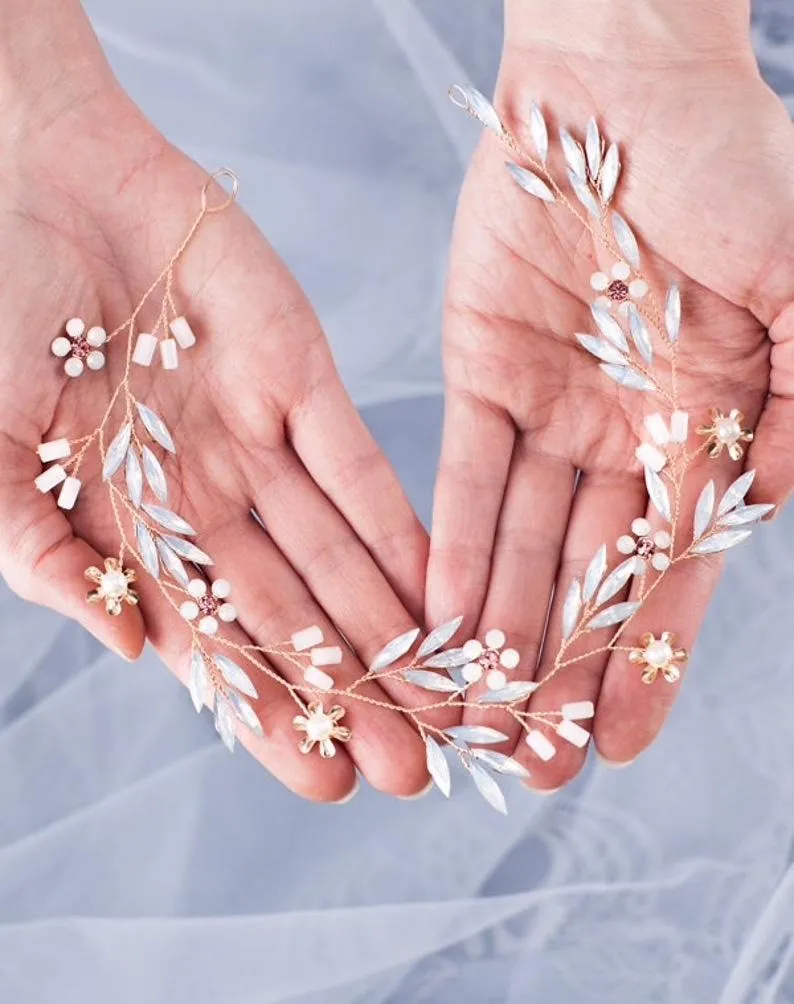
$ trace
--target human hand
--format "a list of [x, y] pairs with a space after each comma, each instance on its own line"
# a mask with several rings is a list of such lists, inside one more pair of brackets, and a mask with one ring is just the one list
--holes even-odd
[[[786, 109], [760, 79], [748, 40], [746, 4], [600, 3], [584, 17], [576, 2], [507, 3], [505, 47], [494, 104], [504, 124], [531, 151], [528, 119], [531, 100], [540, 102], [551, 125], [572, 129], [582, 141], [587, 118], [595, 116], [608, 140], [620, 142], [624, 166], [617, 206], [642, 241], [643, 267], [658, 291], [679, 280], [685, 304], [679, 353], [679, 395], [691, 418], [690, 446], [702, 445], [693, 428], [707, 423], [708, 408], [740, 409], [757, 435], [744, 461], [758, 472], [750, 501], [784, 502], [794, 483], [790, 428], [794, 419], [794, 317], [787, 307], [794, 298], [794, 135]], [[560, 641], [561, 607], [573, 577], [580, 574], [603, 542], [614, 566], [616, 541], [647, 508], [647, 494], [634, 449], [644, 437], [643, 418], [660, 407], [643, 394], [617, 388], [574, 340], [574, 332], [593, 333], [591, 274], [612, 265], [574, 216], [524, 194], [505, 171], [506, 150], [486, 131], [464, 183], [454, 234], [445, 321], [446, 415], [428, 574], [426, 616], [432, 625], [459, 609], [469, 611], [469, 631], [501, 627], [523, 658], [514, 678], [543, 679], [552, 669]], [[567, 667], [531, 697], [530, 711], [545, 711], [578, 699], [597, 702], [593, 736], [600, 754], [609, 762], [628, 763], [653, 740], [669, 711], [675, 688], [645, 685], [623, 651], [600, 653]], [[677, 563], [627, 628], [629, 640], [670, 629], [690, 649], [719, 576], [720, 558]], [[713, 461], [699, 452], [682, 499], [681, 523], [690, 528], [696, 499], [709, 477], [723, 490], [743, 469], [725, 454]], [[555, 759], [543, 764], [522, 743], [520, 755], [537, 789], [553, 791], [577, 774], [585, 753], [564, 743]], [[502, 712], [474, 711], [464, 721], [493, 724], [517, 739], [516, 723]], [[556, 143], [551, 173], [566, 177]]]
[[[138, 574], [141, 605], [109, 619], [101, 606], [86, 606], [84, 570], [118, 551], [118, 535], [94, 455], [84, 460], [79, 504], [67, 517], [52, 494], [37, 494], [32, 483], [42, 469], [35, 450], [40, 442], [87, 433], [98, 423], [124, 370], [123, 352], [109, 351], [106, 369], [70, 381], [49, 345], [72, 315], [109, 329], [126, 317], [176, 249], [195, 217], [207, 174], [167, 143], [116, 85], [78, 4], [12, 3], [1, 12], [0, 74], [6, 99], [0, 112], [3, 186], [0, 195], [0, 232], [6, 252], [0, 302], [4, 321], [0, 362], [1, 571], [16, 592], [73, 618], [126, 658], [138, 656], [146, 634], [171, 668], [185, 681], [191, 652], [184, 626], [151, 580]], [[232, 635], [238, 643], [268, 645], [311, 623], [322, 626], [328, 644], [340, 644], [347, 655], [333, 673], [340, 688], [358, 677], [385, 639], [407, 630], [422, 614], [426, 537], [386, 461], [375, 445], [343, 389], [318, 321], [294, 279], [245, 214], [235, 206], [208, 222], [178, 269], [176, 295], [186, 304], [199, 336], [198, 347], [182, 355], [178, 376], [156, 367], [134, 372], [138, 395], [164, 418], [180, 446], [168, 469], [172, 507], [198, 529], [197, 543], [215, 557], [214, 575], [231, 581], [238, 618]], [[409, 796], [427, 782], [423, 746], [411, 725], [396, 711], [356, 701], [347, 711], [354, 738], [330, 761], [300, 754], [292, 720], [297, 709], [288, 691], [264, 675], [257, 677], [258, 711], [267, 739], [246, 735], [245, 742], [260, 761], [294, 791], [317, 800], [338, 800], [352, 790], [357, 766], [376, 788]], [[365, 697], [421, 701], [408, 685], [392, 679], [360, 688]], [[272, 659], [273, 667], [294, 681], [296, 669], [288, 660]], [[144, 312], [142, 326], [156, 320]]]

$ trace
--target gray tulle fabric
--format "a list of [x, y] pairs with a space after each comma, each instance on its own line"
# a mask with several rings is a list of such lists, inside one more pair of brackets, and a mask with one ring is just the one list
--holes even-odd
[[[794, 510], [735, 554], [710, 615], [684, 692], [661, 739], [635, 766], [617, 773], [594, 763], [568, 792], [548, 800], [510, 789], [510, 815], [503, 820], [463, 784], [448, 803], [435, 792], [415, 803], [390, 800], [365, 789], [345, 808], [308, 806], [284, 790], [243, 754], [230, 757], [153, 654], [128, 667], [57, 617], [0, 591], [0, 1000], [5, 1004], [191, 1004], [492, 1004], [769, 1004], [794, 1000], [794, 658], [790, 630], [794, 592]], [[501, 35], [498, 0], [223, 0], [92, 0], [88, 8], [121, 80], [166, 133], [209, 168], [228, 162], [240, 173], [246, 206], [306, 286], [326, 327], [347, 383], [426, 519], [429, 509], [440, 427], [440, 299], [455, 198], [477, 130], [445, 101], [447, 83], [467, 78], [487, 92], [493, 83]], [[790, 0], [757, 3], [754, 34], [768, 79], [794, 103], [794, 13]]]

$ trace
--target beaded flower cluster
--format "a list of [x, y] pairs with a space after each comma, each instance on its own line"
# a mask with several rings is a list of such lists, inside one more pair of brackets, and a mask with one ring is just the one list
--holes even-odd
[[[574, 335], [583, 349], [597, 360], [605, 377], [630, 390], [657, 395], [666, 407], [645, 418], [647, 437], [636, 447], [654, 516], [638, 515], [617, 542], [602, 545], [566, 593], [562, 613], [562, 641], [547, 676], [530, 681], [534, 666], [520, 673], [521, 654], [495, 626], [455, 647], [462, 615], [424, 635], [417, 627], [387, 642], [363, 676], [345, 688], [337, 687], [333, 673], [346, 657], [342, 642], [328, 644], [319, 626], [299, 627], [287, 641], [272, 645], [239, 645], [223, 632], [246, 608], [244, 596], [231, 603], [232, 584], [211, 576], [212, 557], [195, 542], [198, 532], [169, 505], [168, 462], [178, 449], [164, 419], [133, 394], [134, 369], [150, 367], [158, 356], [163, 369], [177, 370], [180, 352], [194, 349], [198, 341], [192, 325], [173, 303], [174, 269], [205, 218], [233, 202], [237, 180], [225, 169], [212, 176], [202, 191], [201, 210], [185, 240], [127, 320], [111, 333], [73, 317], [51, 344], [69, 378], [102, 368], [110, 344], [119, 334], [126, 339], [126, 369], [96, 430], [73, 442], [63, 437], [41, 444], [38, 453], [46, 468], [35, 481], [41, 493], [58, 489], [57, 504], [66, 511], [75, 507], [82, 485], [77, 473], [89, 448], [98, 448], [104, 484], [119, 532], [119, 553], [85, 572], [93, 586], [88, 602], [102, 602], [111, 617], [138, 601], [131, 561], [151, 576], [190, 636], [188, 686], [195, 709], [211, 708], [220, 738], [231, 751], [240, 727], [267, 741], [259, 718], [256, 673], [274, 678], [289, 691], [298, 712], [293, 723], [301, 751], [331, 758], [352, 732], [341, 723], [350, 702], [365, 699], [364, 682], [395, 675], [429, 696], [410, 709], [383, 700], [410, 720], [425, 743], [428, 772], [444, 795], [450, 794], [451, 772], [446, 750], [461, 763], [484, 798], [498, 811], [507, 811], [497, 774], [526, 778], [530, 772], [514, 757], [492, 748], [508, 740], [506, 734], [488, 726], [464, 725], [442, 729], [426, 723], [425, 713], [436, 708], [493, 708], [517, 721], [531, 754], [544, 762], [556, 756], [558, 740], [583, 748], [589, 743], [594, 707], [590, 700], [571, 701], [554, 711], [536, 710], [530, 697], [567, 668], [598, 652], [626, 650], [645, 683], [676, 683], [688, 655], [669, 630], [643, 635], [631, 646], [619, 645], [645, 600], [676, 564], [727, 550], [750, 536], [754, 525], [774, 507], [744, 504], [754, 472], [742, 473], [718, 500], [714, 480], [703, 486], [691, 529], [680, 526], [683, 481], [694, 458], [704, 451], [739, 460], [752, 436], [738, 410], [713, 411], [695, 431], [701, 445], [691, 448], [690, 416], [678, 404], [675, 375], [682, 314], [678, 285], [670, 285], [661, 310], [641, 269], [639, 244], [628, 222], [611, 207], [622, 171], [618, 145], [605, 143], [594, 118], [587, 124], [584, 145], [565, 129], [559, 133], [571, 199], [548, 170], [549, 134], [541, 108], [532, 104], [529, 126], [536, 154], [525, 152], [483, 95], [469, 87], [454, 87], [449, 96], [495, 134], [522, 161], [506, 165], [514, 181], [529, 195], [572, 212], [614, 260], [609, 270], [591, 275], [593, 332]], [[152, 332], [138, 331], [138, 316], [158, 291], [163, 291], [159, 322]], [[215, 178], [232, 177], [233, 194], [221, 205], [210, 207], [207, 196]], [[299, 668], [302, 682], [291, 682], [276, 672], [266, 658], [273, 654]], [[663, 345], [671, 376], [668, 390], [654, 369], [657, 347]]]

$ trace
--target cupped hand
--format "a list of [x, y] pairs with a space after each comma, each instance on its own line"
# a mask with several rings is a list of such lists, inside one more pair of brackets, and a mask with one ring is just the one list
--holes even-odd
[[[551, 672], [561, 638], [561, 607], [569, 587], [604, 543], [613, 568], [621, 558], [615, 543], [648, 508], [648, 497], [635, 449], [646, 436], [643, 418], [666, 405], [644, 393], [617, 387], [573, 338], [576, 332], [593, 334], [591, 275], [615, 264], [575, 217], [520, 190], [505, 169], [505, 160], [519, 161], [491, 132], [485, 132], [466, 178], [455, 225], [445, 319], [446, 416], [428, 573], [426, 617], [433, 624], [459, 609], [468, 611], [470, 631], [501, 628], [522, 656], [513, 677], [541, 680]], [[794, 316], [788, 306], [794, 298], [794, 133], [785, 108], [761, 80], [740, 19], [720, 32], [675, 34], [684, 9], [674, 4], [645, 31], [638, 6], [608, 25], [590, 24], [570, 6], [569, 29], [555, 36], [540, 16], [522, 32], [511, 18], [494, 104], [505, 126], [532, 151], [528, 118], [533, 99], [543, 107], [552, 135], [551, 171], [584, 217], [566, 179], [556, 131], [564, 126], [583, 141], [586, 121], [595, 115], [605, 136], [622, 147], [623, 175], [614, 204], [639, 236], [644, 268], [660, 301], [672, 280], [681, 283], [684, 313], [678, 360], [678, 395], [690, 418], [690, 447], [703, 446], [695, 427], [708, 424], [709, 407], [742, 410], [756, 438], [742, 461], [709, 458], [702, 449], [690, 470], [682, 501], [681, 525], [691, 528], [695, 500], [709, 477], [723, 490], [746, 467], [758, 470], [750, 501], [783, 503], [794, 484]], [[595, 702], [594, 737], [600, 756], [613, 763], [629, 763], [655, 738], [679, 688], [662, 682], [646, 685], [625, 651], [603, 652], [567, 667], [532, 696], [529, 710], [551, 710], [570, 700]], [[674, 631], [679, 643], [691, 650], [721, 570], [720, 557], [684, 561], [672, 569], [625, 631], [625, 648], [647, 632]], [[545, 764], [522, 743], [520, 755], [538, 790], [554, 791], [578, 773], [585, 752], [558, 741], [559, 754]], [[466, 720], [496, 725], [518, 739], [515, 723], [503, 712], [472, 710]]]
[[[317, 319], [295, 280], [242, 210], [236, 206], [206, 219], [176, 272], [174, 295], [198, 335], [198, 345], [180, 355], [180, 369], [134, 368], [134, 394], [163, 418], [177, 443], [176, 457], [164, 457], [170, 492], [169, 505], [197, 529], [196, 543], [215, 559], [211, 577], [229, 580], [238, 617], [230, 635], [240, 644], [271, 646], [310, 624], [322, 627], [327, 645], [342, 645], [346, 657], [333, 673], [339, 689], [358, 677], [384, 641], [410, 628], [422, 614], [426, 537], [392, 472], [346, 395]], [[16, 592], [73, 618], [122, 655], [135, 659], [147, 636], [180, 679], [188, 678], [191, 635], [149, 577], [138, 569], [139, 605], [112, 619], [100, 605], [87, 606], [84, 570], [119, 552], [118, 535], [95, 452], [81, 466], [82, 489], [76, 508], [68, 514], [56, 506], [57, 493], [38, 494], [33, 483], [42, 468], [35, 451], [40, 442], [88, 435], [101, 419], [126, 364], [123, 336], [108, 345], [106, 368], [70, 380], [49, 347], [73, 315], [111, 330], [125, 319], [180, 244], [196, 216], [207, 174], [167, 143], [117, 87], [85, 22], [70, 27], [70, 63], [81, 68], [80, 76], [17, 92], [3, 136], [0, 199], [0, 239], [4, 251], [0, 304], [3, 320], [0, 360], [0, 569]], [[394, 794], [411, 795], [427, 782], [422, 743], [404, 716], [377, 703], [411, 698], [407, 685], [392, 681], [360, 688], [375, 703], [345, 702], [354, 737], [329, 760], [301, 753], [292, 721], [298, 709], [288, 691], [263, 673], [256, 680], [264, 740], [242, 730], [242, 739], [265, 766], [296, 792], [317, 800], [339, 800], [353, 789], [357, 767], [376, 787]], [[272, 659], [271, 667], [296, 683], [296, 669], [288, 660]], [[140, 329], [149, 331], [157, 318], [148, 307], [140, 316]]]

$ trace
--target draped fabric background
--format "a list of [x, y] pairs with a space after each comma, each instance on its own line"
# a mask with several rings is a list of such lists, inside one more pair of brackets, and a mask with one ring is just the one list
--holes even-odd
[[[510, 789], [510, 816], [501, 819], [462, 784], [448, 804], [435, 792], [416, 802], [395, 802], [364, 789], [346, 808], [309, 806], [285, 791], [242, 753], [231, 759], [151, 652], [132, 668], [105, 652], [73, 626], [0, 590], [0, 1000], [5, 1004], [380, 1004], [475, 1002], [479, 1004], [767, 1004], [794, 1001], [794, 655], [787, 630], [794, 596], [794, 510], [789, 512], [732, 560], [703, 634], [686, 689], [660, 742], [631, 769], [616, 773], [594, 763], [568, 792], [547, 800]], [[228, 162], [241, 174], [244, 203], [305, 285], [328, 331], [348, 385], [397, 467], [422, 515], [428, 517], [441, 417], [439, 343], [441, 289], [456, 194], [477, 129], [445, 103], [448, 82], [469, 78], [487, 92], [495, 75], [501, 32], [498, 0], [464, 4], [441, 0], [135, 0], [92, 0], [87, 6], [121, 80], [167, 135], [209, 168]], [[766, 76], [794, 104], [794, 6], [790, 0], [758, 0], [753, 29]]]

